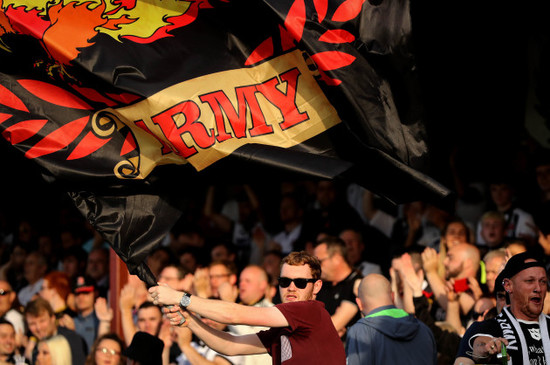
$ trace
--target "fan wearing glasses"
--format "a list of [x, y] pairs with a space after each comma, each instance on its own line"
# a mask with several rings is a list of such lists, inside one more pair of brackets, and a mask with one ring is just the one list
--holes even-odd
[[24, 316], [12, 306], [16, 298], [17, 294], [12, 288], [8, 281], [0, 280], [0, 318], [4, 318], [13, 324], [16, 332], [17, 333], [23, 334], [25, 331]]
[[[322, 286], [320, 261], [303, 251], [291, 253], [283, 259], [279, 279], [279, 287], [282, 303], [271, 307], [255, 307], [217, 300], [210, 300], [177, 291], [162, 284], [149, 289], [150, 300], [157, 304], [174, 307], [164, 309], [172, 325], [187, 326], [213, 350], [226, 355], [245, 355], [267, 353], [271, 355], [273, 364], [278, 365], [284, 362], [289, 365], [309, 363], [333, 365], [345, 364], [345, 355], [344, 348], [324, 304], [316, 300], [316, 296]], [[205, 325], [196, 315], [227, 324], [239, 324], [270, 327], [270, 329], [253, 334], [235, 336], [229, 333], [215, 330]]]

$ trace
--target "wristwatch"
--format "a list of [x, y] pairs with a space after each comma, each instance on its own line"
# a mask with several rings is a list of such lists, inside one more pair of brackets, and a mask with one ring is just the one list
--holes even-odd
[[185, 308], [189, 306], [191, 301], [191, 294], [185, 292], [181, 299], [179, 305], [181, 306], [179, 307]]

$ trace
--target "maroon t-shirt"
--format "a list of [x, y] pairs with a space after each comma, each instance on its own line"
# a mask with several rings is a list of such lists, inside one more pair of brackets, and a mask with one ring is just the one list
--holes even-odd
[[287, 303], [275, 305], [289, 322], [289, 327], [273, 328], [258, 333], [259, 338], [272, 357], [274, 365], [279, 365], [283, 363], [287, 365], [297, 364], [336, 365], [345, 364], [346, 358], [343, 344], [338, 335], [329, 315], [322, 302], [313, 300]]

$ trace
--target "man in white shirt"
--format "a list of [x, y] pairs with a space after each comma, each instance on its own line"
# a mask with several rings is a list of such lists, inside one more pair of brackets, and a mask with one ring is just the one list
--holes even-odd
[[[269, 287], [268, 278], [267, 274], [264, 269], [259, 266], [254, 265], [250, 265], [243, 269], [239, 277], [239, 299], [241, 304], [258, 307], [270, 307], [274, 305], [265, 296]], [[267, 330], [269, 327], [242, 325], [229, 325], [229, 332], [235, 334], [240, 335], [256, 333], [262, 330]], [[272, 364], [272, 360], [271, 355], [267, 354], [261, 354], [245, 356], [243, 358], [245, 365], [268, 365]]]

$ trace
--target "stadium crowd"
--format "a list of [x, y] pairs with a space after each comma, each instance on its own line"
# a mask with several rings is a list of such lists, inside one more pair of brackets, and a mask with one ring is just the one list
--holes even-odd
[[[191, 296], [261, 308], [283, 305], [289, 300], [285, 288], [305, 289], [310, 283], [282, 276], [282, 262], [292, 253], [301, 252], [316, 259], [309, 264], [315, 282], [314, 266], [319, 264], [322, 287], [313, 289], [313, 298], [323, 303], [340, 341], [327, 341], [327, 346], [342, 346], [349, 363], [375, 363], [398, 355], [402, 344], [422, 337], [418, 353], [403, 354], [400, 363], [443, 364], [493, 363], [506, 347], [515, 364], [535, 359], [541, 363], [549, 363], [550, 341], [542, 323], [536, 344], [526, 341], [534, 353], [514, 349], [513, 338], [497, 332], [492, 337], [486, 324], [496, 320], [529, 323], [550, 312], [546, 275], [550, 262], [550, 159], [546, 152], [530, 156], [522, 172], [498, 171], [481, 180], [471, 180], [457, 174], [453, 189], [458, 193], [453, 209], [443, 209], [422, 200], [394, 206], [360, 186], [325, 180], [306, 180], [270, 183], [270, 193], [256, 185], [212, 185], [197, 194], [173, 229], [149, 256], [146, 263], [161, 284]], [[245, 336], [270, 329], [263, 322], [242, 324], [215, 320], [206, 315], [188, 318], [190, 325], [177, 325], [164, 315], [155, 291], [152, 298], [144, 283], [132, 276], [119, 293], [117, 303], [111, 303], [109, 288], [109, 246], [68, 201], [62, 201], [48, 216], [31, 214], [15, 216], [0, 206], [0, 364], [125, 364], [127, 359], [144, 364], [272, 364], [273, 353], [241, 355], [213, 348], [201, 336], [199, 321], [216, 331]], [[414, 334], [398, 338], [386, 333], [372, 339], [382, 344], [365, 348], [360, 338], [374, 334], [354, 325], [362, 324], [381, 331], [387, 324], [375, 324], [377, 307], [387, 309], [390, 317], [413, 319]], [[531, 279], [539, 284], [521, 305], [518, 277], [543, 267], [544, 277]], [[122, 331], [112, 330], [113, 307], [120, 311]], [[532, 309], [536, 313], [528, 320], [516, 314], [517, 307]], [[213, 303], [205, 300], [204, 307], [190, 310], [199, 313]], [[514, 330], [519, 339], [523, 328]]]

